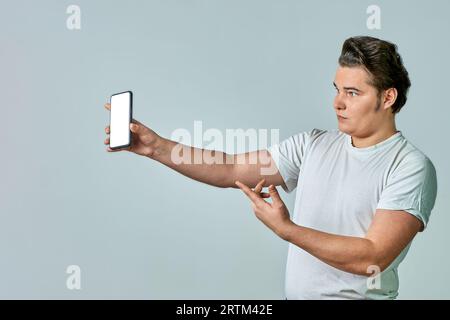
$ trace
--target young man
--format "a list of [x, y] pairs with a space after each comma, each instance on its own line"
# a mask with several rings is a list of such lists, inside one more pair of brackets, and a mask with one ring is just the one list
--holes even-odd
[[[222, 159], [222, 163], [204, 164], [174, 163], [172, 153], [177, 143], [163, 138], [137, 121], [132, 124], [133, 144], [127, 150], [153, 159], [193, 179], [219, 187], [239, 187], [249, 198], [256, 216], [280, 237], [290, 243], [286, 271], [285, 289], [287, 299], [394, 299], [398, 294], [398, 266], [405, 256], [415, 235], [426, 227], [436, 197], [437, 185], [435, 169], [431, 161], [396, 129], [395, 116], [405, 104], [410, 83], [408, 74], [394, 44], [371, 37], [356, 37], [345, 40], [333, 84], [336, 89], [334, 104], [339, 130], [314, 130], [297, 134], [266, 150], [235, 155], [217, 152], [211, 156]], [[279, 184], [289, 193], [297, 187], [295, 207], [291, 217], [276, 189]], [[264, 176], [261, 172], [264, 164], [268, 163], [276, 169], [273, 174]], [[203, 153], [202, 149], [184, 146], [182, 152]], [[249, 158], [256, 155], [258, 162], [250, 163]], [[262, 188], [268, 186], [269, 193], [262, 192]], [[271, 204], [263, 199], [271, 197]]]

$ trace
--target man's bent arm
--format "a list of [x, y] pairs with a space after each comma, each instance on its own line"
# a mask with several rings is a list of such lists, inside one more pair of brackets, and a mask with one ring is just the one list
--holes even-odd
[[283, 238], [288, 241], [306, 251], [326, 263], [336, 268], [347, 272], [361, 275], [370, 276], [373, 271], [369, 267], [374, 266], [378, 267], [380, 272], [384, 271], [401, 252], [421, 229], [423, 224], [415, 217], [408, 213], [403, 211], [387, 210], [378, 209], [370, 227], [365, 237], [356, 237], [337, 235], [324, 232], [301, 226], [292, 223], [283, 234]]

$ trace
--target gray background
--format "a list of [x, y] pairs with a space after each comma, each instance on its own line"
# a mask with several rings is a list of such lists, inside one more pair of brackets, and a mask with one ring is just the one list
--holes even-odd
[[[450, 258], [447, 247], [449, 194], [448, 99], [450, 1], [424, 1], [206, 1], [54, 1], [1, 1], [0, 20], [1, 153], [0, 166], [0, 298], [143, 298], [147, 299], [184, 298], [228, 299], [235, 298], [283, 298], [284, 274], [287, 245], [255, 218], [247, 200], [240, 191], [215, 188], [191, 180], [147, 159], [128, 153], [108, 154], [103, 144], [109, 113], [102, 108], [111, 93], [133, 89], [135, 96], [135, 117], [166, 137], [179, 127], [193, 131], [193, 120], [202, 120], [204, 128], [280, 128], [280, 139], [311, 128], [334, 129], [337, 125], [332, 106], [334, 91], [332, 84], [342, 43], [349, 36], [365, 34], [383, 38], [397, 43], [413, 83], [407, 104], [397, 118], [398, 127], [408, 139], [431, 158], [438, 172], [439, 193], [428, 229], [417, 237], [400, 269], [400, 298], [450, 298]], [[71, 31], [66, 28], [66, 9], [71, 3], [81, 6], [81, 31]], [[66, 267], [73, 264], [80, 265], [82, 289], [71, 291], [66, 288]], [[368, 30], [366, 9], [371, 3], [381, 6], [382, 30]], [[281, 194], [292, 211], [293, 195]]]

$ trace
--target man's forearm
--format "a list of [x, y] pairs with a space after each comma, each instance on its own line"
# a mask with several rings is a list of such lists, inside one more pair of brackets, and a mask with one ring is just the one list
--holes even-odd
[[234, 187], [233, 166], [234, 156], [218, 151], [207, 150], [184, 145], [161, 137], [155, 144], [155, 151], [149, 157], [173, 169], [182, 174], [195, 180], [215, 186], [224, 188], [229, 187]]
[[386, 267], [378, 261], [375, 246], [371, 240], [365, 238], [336, 235], [300, 226], [293, 223], [283, 232], [282, 238], [291, 243], [306, 251], [322, 261], [336, 268], [347, 272], [361, 275], [370, 276], [371, 274], [369, 267], [375, 265], [379, 267], [381, 271]]

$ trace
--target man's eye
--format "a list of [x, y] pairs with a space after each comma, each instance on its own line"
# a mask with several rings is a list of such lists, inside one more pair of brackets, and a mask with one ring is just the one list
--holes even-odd
[[358, 96], [358, 93], [353, 91], [349, 91], [348, 94], [352, 97], [354, 97]]

